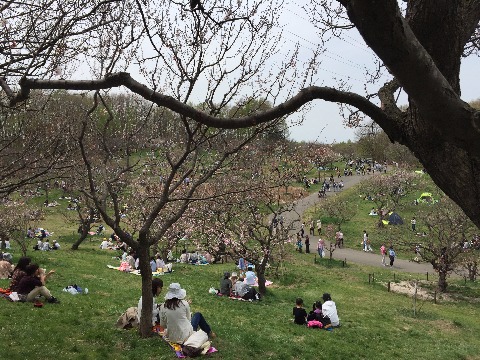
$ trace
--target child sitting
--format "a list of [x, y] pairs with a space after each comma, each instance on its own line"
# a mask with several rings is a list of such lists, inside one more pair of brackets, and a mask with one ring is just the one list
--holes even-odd
[[307, 319], [307, 313], [303, 306], [303, 301], [301, 298], [297, 298], [296, 301], [296, 305], [293, 309], [294, 323], [300, 325], [306, 325]]
[[322, 311], [322, 303], [321, 301], [317, 301], [313, 304], [313, 308], [312, 311], [308, 314], [307, 319], [307, 326], [312, 327], [323, 328], [327, 330], [331, 328], [332, 328], [331, 323], [331, 322], [328, 316], [324, 315]]

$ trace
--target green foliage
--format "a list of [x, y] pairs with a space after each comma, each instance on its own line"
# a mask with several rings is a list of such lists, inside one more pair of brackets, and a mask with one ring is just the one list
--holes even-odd
[[[264, 299], [257, 303], [236, 301], [207, 294], [211, 286], [217, 287], [224, 271], [237, 271], [233, 262], [208, 266], [195, 266], [175, 264], [173, 273], [162, 277], [164, 283], [178, 282], [187, 290], [188, 298], [193, 299], [192, 310], [203, 313], [218, 336], [212, 344], [220, 351], [212, 356], [216, 359], [243, 359], [247, 357], [260, 357], [268, 359], [311, 359], [318, 358], [341, 359], [389, 359], [393, 356], [399, 359], [422, 358], [448, 359], [475, 358], [480, 351], [476, 335], [480, 330], [478, 320], [480, 309], [473, 298], [480, 298], [480, 285], [460, 279], [451, 279], [450, 301], [443, 300], [438, 304], [421, 299], [417, 316], [413, 316], [412, 299], [406, 296], [387, 292], [384, 284], [394, 280], [392, 271], [349, 263], [345, 267], [342, 261], [321, 259], [315, 254], [295, 253], [293, 245], [289, 244], [289, 260], [281, 277], [275, 277], [273, 269], [267, 269], [267, 279], [273, 281]], [[44, 308], [34, 308], [31, 304], [3, 302], [0, 308], [0, 320], [3, 329], [0, 351], [12, 359], [32, 358], [42, 354], [64, 359], [175, 359], [175, 355], [164, 342], [156, 336], [143, 340], [135, 330], [125, 331], [116, 329], [114, 325], [117, 319], [126, 308], [137, 305], [141, 290], [141, 277], [108, 269], [106, 265], [118, 265], [117, 252], [97, 249], [102, 237], [92, 236], [76, 251], [71, 251], [70, 246], [76, 239], [75, 229], [63, 221], [60, 212], [66, 205], [66, 201], [58, 200], [61, 206], [53, 208], [46, 208], [46, 219], [37, 225], [52, 231], [62, 246], [61, 250], [46, 253], [29, 251], [30, 256], [44, 268], [58, 271], [48, 280], [47, 287], [61, 300], [60, 304], [44, 304]], [[422, 191], [434, 191], [434, 185], [428, 182], [406, 197], [407, 204], [400, 213], [407, 225], [377, 229], [375, 218], [368, 215], [373, 203], [362, 198], [352, 189], [344, 190], [336, 197], [346, 197], [358, 211], [351, 219], [342, 225], [346, 246], [359, 249], [362, 230], [368, 230], [375, 251], [385, 240], [416, 240], [409, 227], [409, 219], [423, 207], [432, 206], [424, 204], [414, 206], [413, 201]], [[320, 299], [324, 292], [331, 293], [339, 311], [342, 327], [331, 332], [309, 329], [294, 325], [290, 319], [295, 297], [303, 297], [307, 311], [313, 302]], [[71, 295], [61, 290], [72, 283], [90, 289], [87, 295]], [[395, 282], [425, 279], [425, 274], [402, 274], [395, 274]], [[406, 258], [413, 256], [410, 248], [398, 248], [398, 256]], [[368, 273], [376, 275], [374, 284], [368, 284]], [[436, 276], [430, 274], [431, 290], [435, 287]], [[323, 227], [334, 219], [322, 217]], [[0, 287], [8, 287], [8, 280], [0, 280]], [[418, 231], [426, 230], [423, 224], [417, 222]], [[18, 259], [19, 251], [13, 248], [14, 259]], [[317, 217], [318, 208], [307, 215]], [[51, 197], [58, 199], [58, 194], [52, 190]]]

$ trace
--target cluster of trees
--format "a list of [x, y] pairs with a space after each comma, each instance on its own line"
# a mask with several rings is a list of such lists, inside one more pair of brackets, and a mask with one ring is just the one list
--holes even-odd
[[[148, 264], [149, 247], [163, 238], [193, 203], [229, 194], [222, 190], [212, 195], [210, 180], [231, 164], [236, 155], [258, 137], [275, 138], [285, 129], [283, 118], [314, 99], [343, 103], [354, 108], [348, 119], [359, 120], [358, 111], [363, 112], [380, 126], [391, 141], [406, 145], [423, 164], [439, 187], [459, 205], [476, 225], [480, 225], [479, 146], [479, 112], [460, 99], [460, 56], [475, 55], [479, 47], [478, 26], [480, 15], [480, 1], [448, 1], [413, 0], [311, 1], [306, 8], [319, 33], [341, 35], [344, 31], [357, 30], [378, 57], [380, 71], [388, 71], [392, 79], [379, 87], [375, 95], [363, 96], [339, 89], [313, 86], [320, 52], [316, 50], [303, 68], [296, 50], [279, 62], [271, 61], [281, 45], [280, 36], [271, 31], [282, 8], [282, 1], [207, 2], [193, 9], [180, 2], [166, 0], [128, 1], [103, 0], [79, 1], [56, 0], [42, 3], [7, 1], [2, 4], [0, 24], [5, 38], [0, 43], [0, 108], [8, 116], [7, 127], [2, 130], [1, 167], [3, 193], [45, 178], [59, 178], [82, 171], [88, 175], [73, 187], [83, 194], [120, 238], [136, 250], [141, 258], [143, 306], [141, 333], [149, 334], [148, 315], [152, 305]], [[37, 90], [78, 90], [83, 102], [70, 106], [68, 98], [56, 101], [56, 94]], [[135, 198], [138, 205], [130, 211], [128, 226], [138, 235], [135, 241], [123, 226], [120, 208]], [[116, 103], [108, 93], [122, 86], [139, 96], [125, 97], [122, 104]], [[141, 161], [138, 152], [147, 149], [150, 143], [160, 150], [147, 162]], [[409, 95], [409, 107], [405, 109], [398, 107], [396, 93], [401, 88]], [[233, 138], [227, 129], [249, 128]], [[142, 84], [124, 70], [137, 72]], [[54, 113], [43, 112], [48, 106], [59, 107]], [[201, 106], [191, 106], [200, 94]], [[143, 179], [138, 175], [145, 171], [153, 175]], [[453, 163], [458, 176], [450, 176]], [[371, 101], [376, 96], [382, 105]], [[238, 104], [238, 112], [230, 104]]]

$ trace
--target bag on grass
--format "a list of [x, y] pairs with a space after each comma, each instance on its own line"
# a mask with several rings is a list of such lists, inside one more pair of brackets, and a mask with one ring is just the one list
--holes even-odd
[[116, 325], [117, 328], [126, 329], [136, 328], [139, 326], [138, 317], [138, 311], [137, 307], [129, 307], [118, 319]]

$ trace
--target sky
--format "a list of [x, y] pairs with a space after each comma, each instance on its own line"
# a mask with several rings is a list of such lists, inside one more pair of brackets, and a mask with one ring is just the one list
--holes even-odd
[[[364, 95], [365, 69], [372, 69], [376, 56], [367, 46], [356, 30], [352, 28], [343, 39], [335, 39], [326, 44], [326, 51], [323, 56], [323, 60], [318, 73], [318, 82], [314, 85], [335, 87], [339, 78], [346, 80], [351, 87], [350, 91]], [[335, 104], [322, 101], [316, 101], [306, 116], [303, 124], [290, 127], [290, 137], [295, 140], [300, 141], [327, 143], [355, 140], [355, 129], [346, 128], [339, 113], [339, 107]], [[285, 52], [297, 42], [301, 45], [302, 54], [306, 57], [310, 55], [318, 42], [317, 32], [302, 9], [298, 2], [287, 4], [281, 19], [285, 40], [284, 44]], [[480, 73], [480, 58], [471, 57], [463, 60], [461, 71], [461, 79], [462, 99], [469, 101], [480, 98], [480, 87], [479, 83]], [[406, 103], [406, 97], [403, 93], [400, 98], [400, 102]], [[376, 92], [377, 87], [370, 87], [369, 92]]]
[[[373, 71], [376, 55], [370, 50], [356, 30], [352, 29], [344, 34], [341, 38], [333, 38], [327, 42], [322, 50], [324, 50], [315, 80], [314, 85], [338, 88], [338, 83], [342, 82], [349, 87], [348, 91], [363, 95], [376, 93], [380, 85], [369, 85], [365, 88], [367, 70]], [[290, 138], [298, 141], [315, 142], [327, 144], [351, 140], [356, 140], [355, 129], [345, 127], [337, 104], [317, 100], [307, 105], [308, 111], [301, 109], [300, 114], [292, 114], [287, 121], [291, 122], [290, 131]], [[300, 46], [299, 60], [306, 62], [311, 59], [313, 51], [317, 48], [320, 41], [316, 31], [302, 7], [306, 0], [286, 0], [283, 7], [279, 26], [272, 28], [274, 32], [283, 32], [281, 48], [277, 59], [271, 59], [279, 64], [298, 43]], [[461, 74], [462, 97], [466, 102], [480, 98], [479, 74], [480, 76], [480, 58], [471, 57], [463, 60]], [[196, 90], [193, 100], [199, 103], [204, 101], [204, 92], [199, 85], [200, 91]], [[402, 105], [407, 103], [405, 94], [400, 94], [399, 100]], [[142, 75], [131, 69], [136, 78], [142, 81]], [[381, 85], [390, 78], [385, 76], [379, 80]], [[81, 66], [79, 72], [88, 72], [85, 66]], [[303, 123], [297, 124], [303, 114]]]

